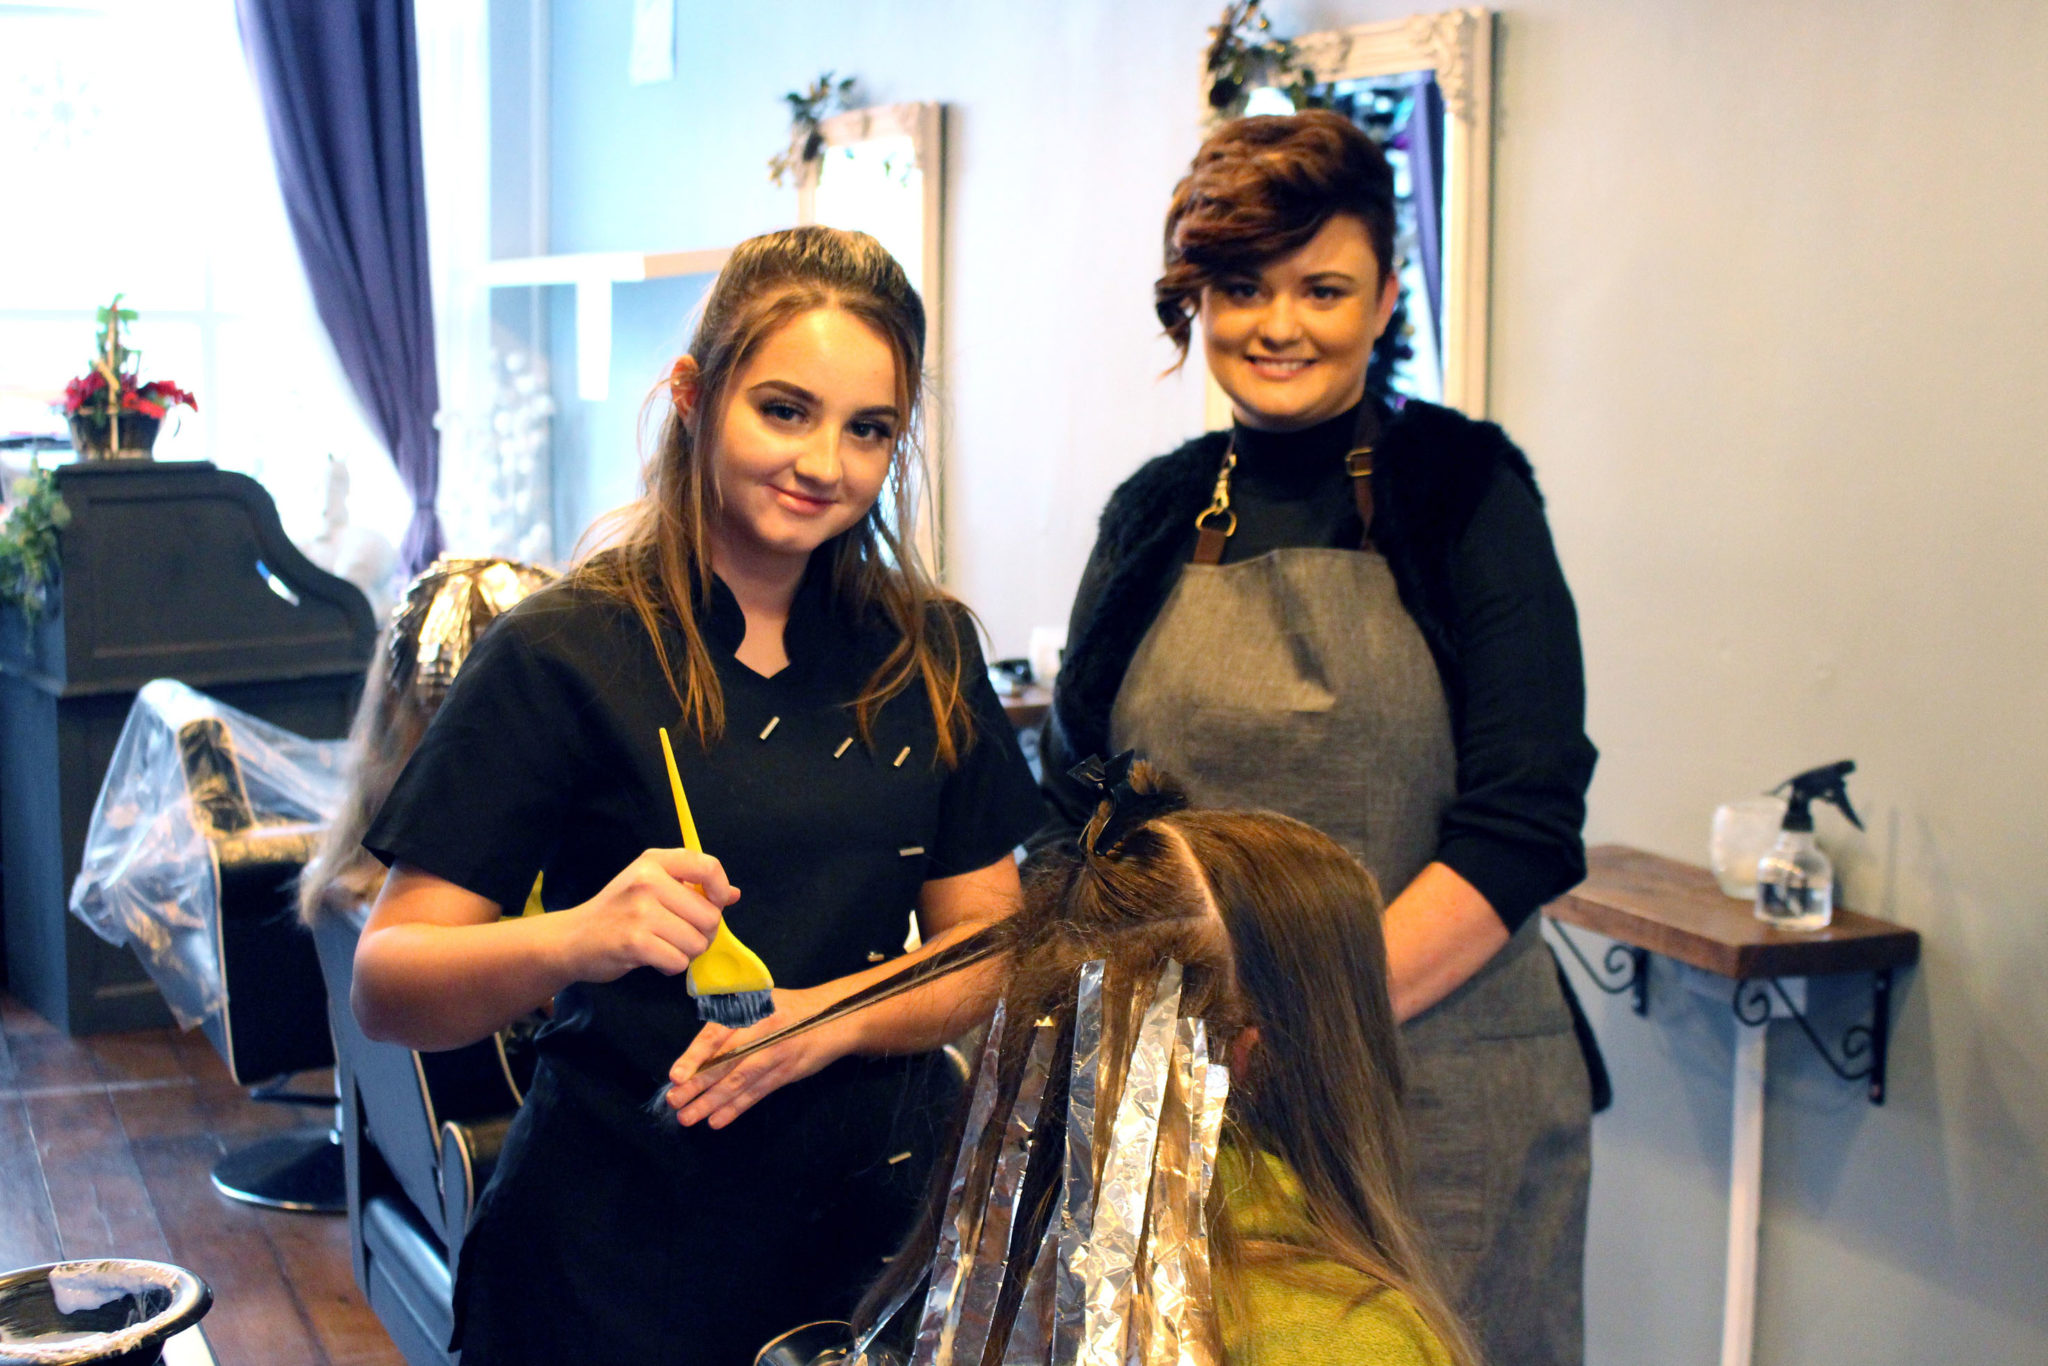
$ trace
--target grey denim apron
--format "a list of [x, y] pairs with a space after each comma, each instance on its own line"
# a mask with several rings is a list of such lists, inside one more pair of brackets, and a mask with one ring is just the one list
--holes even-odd
[[[1369, 550], [1293, 548], [1228, 565], [1188, 564], [1133, 658], [1112, 710], [1112, 747], [1134, 749], [1179, 779], [1198, 805], [1273, 809], [1316, 825], [1362, 861], [1391, 901], [1433, 860], [1443, 814], [1455, 796], [1456, 755], [1448, 707], [1437, 667], [1380, 554]], [[1434, 1246], [1446, 1286], [1495, 1366], [1574, 1366], [1582, 1360], [1582, 1270], [1589, 1160], [1589, 1083], [1551, 960], [1532, 916], [1473, 978], [1403, 1028], [1414, 1207]]]

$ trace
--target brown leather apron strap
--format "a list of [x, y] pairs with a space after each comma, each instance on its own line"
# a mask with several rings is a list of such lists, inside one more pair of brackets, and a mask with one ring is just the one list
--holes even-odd
[[1374, 451], [1379, 435], [1377, 405], [1369, 399], [1361, 407], [1351, 447], [1345, 457], [1361, 525], [1361, 550], [1373, 550], [1372, 531], [1375, 509], [1371, 480], [1374, 466]]
[[1233, 438], [1226, 448], [1210, 503], [1196, 519], [1198, 537], [1191, 563], [1211, 566], [1220, 564], [1224, 549], [1237, 524], [1236, 513], [1229, 508], [1229, 485], [1236, 458]]

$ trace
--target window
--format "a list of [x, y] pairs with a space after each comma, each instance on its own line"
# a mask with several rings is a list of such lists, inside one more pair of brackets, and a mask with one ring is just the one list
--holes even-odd
[[158, 459], [202, 459], [251, 475], [268, 487], [288, 532], [303, 542], [320, 531], [329, 453], [346, 460], [351, 477], [350, 519], [399, 543], [411, 506], [386, 452], [363, 420], [313, 309], [281, 203], [258, 100], [242, 53], [232, 0], [107, 0], [103, 3], [0, 4], [0, 291], [0, 433], [61, 432], [64, 420], [49, 407], [91, 361], [95, 311], [119, 291], [140, 316], [128, 340], [141, 352], [141, 375], [173, 380], [197, 395], [199, 410], [175, 410], [156, 446]]

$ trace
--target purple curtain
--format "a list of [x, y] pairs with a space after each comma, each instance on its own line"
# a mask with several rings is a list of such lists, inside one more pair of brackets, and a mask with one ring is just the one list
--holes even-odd
[[443, 547], [434, 505], [438, 486], [437, 378], [429, 277], [413, 2], [401, 0], [236, 0], [241, 35], [262, 103], [286, 208], [317, 311], [364, 409], [388, 448], [415, 509], [400, 552], [408, 575], [426, 567]]
[[1416, 214], [1418, 248], [1437, 351], [1437, 367], [1441, 374], [1443, 309], [1441, 223], [1443, 195], [1441, 133], [1445, 115], [1442, 94], [1432, 74], [1418, 73], [1415, 77], [1414, 99], [1405, 135]]

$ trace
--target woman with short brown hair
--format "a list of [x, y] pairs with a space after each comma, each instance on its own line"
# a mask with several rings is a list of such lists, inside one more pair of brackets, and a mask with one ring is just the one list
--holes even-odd
[[1236, 421], [1140, 468], [1111, 498], [1077, 597], [1045, 744], [1045, 791], [1059, 817], [1034, 843], [1066, 838], [1089, 817], [1088, 794], [1061, 775], [1078, 756], [1135, 748], [1182, 779], [1202, 806], [1274, 808], [1318, 826], [1363, 861], [1391, 896], [1385, 925], [1392, 996], [1408, 1055], [1417, 1212], [1487, 1358], [1505, 1363], [1577, 1362], [1582, 1356], [1582, 1263], [1589, 1162], [1589, 1074], [1555, 964], [1540, 942], [1535, 910], [1583, 877], [1584, 795], [1596, 753], [1583, 730], [1583, 671], [1574, 614], [1527, 461], [1498, 428], [1422, 401], [1396, 406], [1368, 397], [1368, 366], [1397, 301], [1392, 172], [1369, 138], [1334, 112], [1237, 120], [1210, 136], [1173, 196], [1156, 299], [1161, 320], [1183, 357], [1195, 335]]

